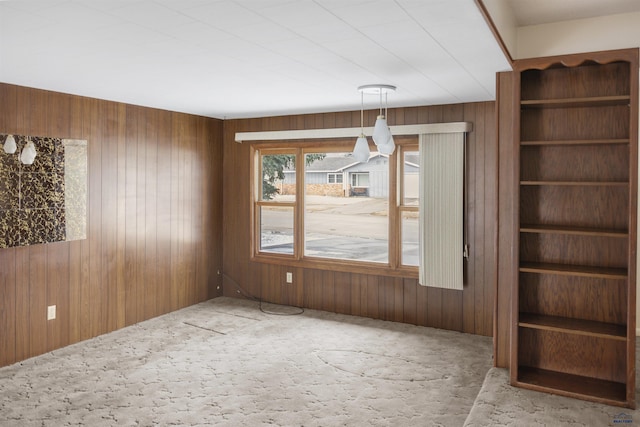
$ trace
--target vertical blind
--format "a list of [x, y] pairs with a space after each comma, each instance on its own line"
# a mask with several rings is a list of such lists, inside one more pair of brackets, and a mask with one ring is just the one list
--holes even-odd
[[464, 246], [463, 223], [464, 173], [464, 133], [442, 133], [440, 134], [423, 134], [419, 136], [420, 168], [420, 181], [419, 185], [420, 197], [420, 227], [419, 246], [420, 250], [419, 275], [419, 283], [424, 286], [463, 290], [463, 255]]

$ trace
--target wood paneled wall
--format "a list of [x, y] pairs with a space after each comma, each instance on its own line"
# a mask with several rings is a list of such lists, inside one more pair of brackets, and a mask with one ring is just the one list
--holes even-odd
[[[498, 154], [495, 133], [495, 102], [477, 103], [395, 109], [389, 111], [389, 123], [394, 125], [467, 121], [473, 122], [475, 128], [468, 136], [467, 189], [467, 223], [471, 257], [467, 264], [467, 280], [463, 291], [427, 288], [418, 285], [415, 278], [393, 277], [256, 263], [250, 260], [250, 192], [249, 171], [251, 164], [248, 143], [238, 144], [234, 139], [235, 132], [323, 128], [358, 127], [360, 123], [360, 111], [235, 120], [226, 120], [224, 125], [223, 264], [223, 282], [224, 296], [240, 296], [236, 284], [249, 294], [271, 302], [460, 331], [488, 336], [492, 335], [497, 258], [497, 168]], [[285, 284], [286, 271], [293, 271], [293, 284]], [[373, 124], [376, 111], [369, 111], [365, 121]]]
[[[88, 236], [86, 240], [0, 250], [0, 366], [9, 364], [157, 316], [216, 296], [218, 280], [217, 271], [221, 267], [222, 121], [201, 117], [9, 85], [0, 83], [0, 132], [88, 140]], [[56, 304], [58, 318], [47, 322], [47, 306]]]

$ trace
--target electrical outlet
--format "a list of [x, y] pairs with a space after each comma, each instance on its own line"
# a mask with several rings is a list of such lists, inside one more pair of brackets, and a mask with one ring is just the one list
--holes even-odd
[[52, 305], [47, 307], [47, 320], [52, 320], [56, 319], [56, 305]]
[[293, 280], [292, 272], [287, 272], [286, 275], [286, 283], [292, 284]]

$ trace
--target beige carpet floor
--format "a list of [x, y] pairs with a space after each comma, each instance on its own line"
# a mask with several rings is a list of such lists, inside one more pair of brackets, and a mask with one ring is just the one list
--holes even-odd
[[[255, 302], [228, 298], [219, 298], [0, 369], [0, 426], [171, 426], [221, 425], [229, 426], [463, 426], [492, 363], [492, 342], [490, 338], [376, 320], [308, 310], [303, 315], [281, 316], [262, 313]], [[294, 309], [266, 305], [267, 309], [286, 312]]]
[[[640, 410], [634, 411], [510, 387], [507, 370], [491, 367], [491, 338], [482, 337], [415, 326], [309, 310], [302, 315], [273, 315], [261, 312], [256, 302], [227, 298], [219, 298], [0, 369], [0, 426], [188, 426], [209, 425], [232, 426], [547, 426], [632, 426], [640, 423]], [[290, 314], [296, 309], [265, 304], [266, 311]]]
[[[633, 410], [585, 401], [513, 387], [509, 386], [509, 371], [505, 369], [493, 368], [487, 374], [481, 390], [464, 425], [466, 427], [518, 426], [537, 427], [547, 426], [552, 427], [601, 426], [635, 426], [640, 425], [640, 409]], [[640, 401], [640, 390], [636, 387], [636, 401]]]

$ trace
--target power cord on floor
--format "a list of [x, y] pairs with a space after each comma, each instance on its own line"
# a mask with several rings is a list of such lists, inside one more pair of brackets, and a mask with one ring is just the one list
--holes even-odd
[[304, 313], [304, 308], [295, 306], [290, 306], [300, 310], [292, 313], [284, 313], [269, 311], [264, 309], [262, 304], [263, 302], [261, 298], [256, 297], [252, 295], [241, 287], [236, 281], [225, 273], [222, 273], [222, 277], [232, 283], [239, 293], [248, 299], [253, 301], [258, 302], [260, 311], [266, 314], [271, 315], [287, 316], [294, 315], [299, 315]]

